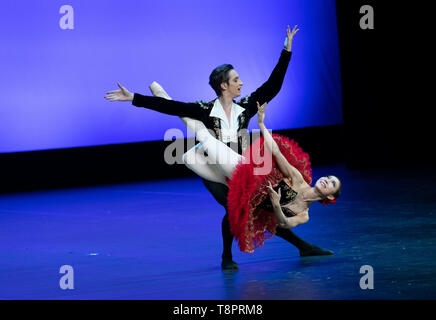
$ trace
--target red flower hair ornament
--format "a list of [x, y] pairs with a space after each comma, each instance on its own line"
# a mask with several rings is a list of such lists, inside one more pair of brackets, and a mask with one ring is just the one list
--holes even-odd
[[336, 199], [338, 198], [335, 198], [331, 200], [327, 198], [323, 200], [322, 203], [324, 206], [325, 206], [329, 204], [336, 203]]

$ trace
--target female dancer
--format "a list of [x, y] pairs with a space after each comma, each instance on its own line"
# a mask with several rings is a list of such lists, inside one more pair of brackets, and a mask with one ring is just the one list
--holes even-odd
[[[244, 161], [238, 163], [233, 172], [229, 184], [228, 206], [231, 230], [238, 242], [241, 251], [252, 252], [257, 248], [263, 246], [263, 242], [275, 234], [277, 226], [284, 228], [292, 228], [305, 223], [309, 220], [309, 206], [317, 200], [325, 204], [334, 203], [340, 194], [341, 184], [338, 178], [334, 176], [320, 177], [312, 188], [310, 185], [312, 181], [309, 157], [294, 141], [279, 135], [271, 135], [264, 125], [266, 103], [261, 106], [257, 102], [258, 108], [258, 121], [263, 137], [256, 140], [244, 154]], [[272, 168], [264, 174], [259, 168], [265, 167]]]

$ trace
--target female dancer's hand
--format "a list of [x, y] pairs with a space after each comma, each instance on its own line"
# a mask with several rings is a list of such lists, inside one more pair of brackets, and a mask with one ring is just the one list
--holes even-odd
[[291, 33], [290, 28], [288, 24], [287, 31], [287, 39], [285, 47], [288, 52], [291, 52], [292, 44], [292, 42], [294, 35], [300, 30], [295, 28], [297, 28], [297, 25], [295, 25]]
[[265, 116], [265, 109], [267, 104], [266, 102], [261, 106], [260, 107], [259, 102], [255, 102], [257, 103], [258, 113], [257, 111], [258, 119], [258, 124], [263, 124]]
[[274, 190], [271, 184], [271, 182], [269, 182], [268, 189], [269, 194], [271, 202], [273, 206], [280, 206], [281, 193], [281, 189], [279, 187], [278, 192], [278, 193]]
[[108, 96], [107, 94], [104, 98], [111, 101], [132, 101], [133, 99], [134, 94], [130, 92], [119, 83], [117, 83], [117, 84], [121, 90], [111, 91], [107, 92]]

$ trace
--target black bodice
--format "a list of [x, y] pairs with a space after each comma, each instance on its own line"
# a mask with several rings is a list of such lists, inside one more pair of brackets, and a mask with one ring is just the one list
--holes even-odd
[[[293, 211], [284, 206], [294, 201], [298, 193], [291, 188], [283, 179], [274, 189], [277, 193], [279, 188], [281, 189], [281, 195], [280, 204], [282, 208], [283, 213], [287, 216], [294, 216], [295, 214]], [[273, 212], [273, 207], [269, 195], [259, 206], [260, 208], [265, 210], [268, 211]]]

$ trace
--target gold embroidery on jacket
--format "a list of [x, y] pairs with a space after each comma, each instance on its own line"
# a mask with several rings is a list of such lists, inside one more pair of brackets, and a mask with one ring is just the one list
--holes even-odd
[[210, 108], [211, 107], [202, 100], [196, 102], [200, 105], [201, 109], [202, 108], [206, 110]]
[[238, 142], [241, 147], [242, 153], [244, 153], [248, 147], [248, 132], [245, 132], [245, 130], [240, 130], [247, 127], [246, 122], [246, 117], [245, 112], [244, 112], [240, 114], [238, 118], [239, 125], [238, 126]]
[[213, 119], [213, 129], [217, 139], [221, 141], [222, 141], [221, 130], [220, 120], [219, 118], [211, 117], [215, 119]]

